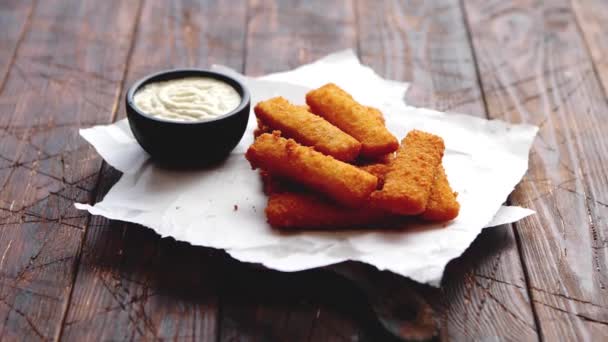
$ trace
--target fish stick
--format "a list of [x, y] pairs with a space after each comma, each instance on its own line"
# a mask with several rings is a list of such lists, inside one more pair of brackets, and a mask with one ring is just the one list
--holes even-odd
[[441, 164], [440, 164], [437, 169], [436, 175], [429, 199], [425, 210], [422, 214], [423, 219], [431, 221], [448, 221], [457, 217], [459, 213], [460, 205], [457, 200], [457, 194], [451, 188], [446, 175], [445, 170]]
[[369, 207], [365, 207], [356, 209], [341, 207], [316, 194], [283, 192], [285, 193], [276, 193], [269, 196], [268, 204], [265, 210], [268, 222], [275, 228], [288, 229], [302, 228], [303, 229], [317, 229], [358, 228], [373, 225], [379, 225], [387, 222], [391, 220], [393, 216], [381, 210]]
[[408, 215], [416, 215], [425, 211], [437, 169], [440, 164], [445, 149], [443, 139], [435, 135], [416, 130], [408, 132], [385, 177], [383, 189], [375, 192], [371, 196], [372, 203], [383, 209], [397, 214]]
[[377, 177], [348, 164], [314, 150], [314, 148], [301, 145], [291, 139], [286, 139], [280, 136], [280, 133], [275, 131], [271, 134], [266, 133], [257, 138], [247, 151], [246, 156], [253, 168], [260, 168], [272, 174], [295, 181], [324, 194], [342, 204], [349, 206], [360, 206], [377, 187]]
[[254, 109], [257, 117], [267, 126], [275, 130], [281, 131], [284, 136], [294, 139], [299, 143], [306, 146], [313, 146], [318, 151], [343, 161], [351, 161], [357, 157], [361, 148], [361, 143], [321, 117], [310, 112], [303, 107], [294, 105], [282, 97], [276, 97], [265, 101], [259, 102]]
[[[451, 189], [443, 166], [440, 164], [437, 169], [434, 181], [425, 211], [421, 214], [422, 218], [429, 221], [436, 221], [438, 222], [449, 221], [457, 217], [459, 213], [460, 206], [456, 198], [457, 194]], [[386, 174], [390, 168], [386, 163], [375, 163], [359, 166], [359, 168], [374, 175], [378, 178], [378, 189], [382, 188], [385, 180]]]
[[[264, 133], [270, 133], [274, 130], [259, 119], [261, 118], [257, 118], [256, 117], [258, 126], [255, 128], [253, 134], [255, 139], [259, 136]], [[305, 105], [297, 105], [296, 107], [300, 108], [300, 109], [309, 111], [310, 113], [310, 109], [309, 106]]]
[[397, 139], [388, 131], [378, 114], [370, 111], [370, 109], [360, 104], [356, 101], [347, 93], [334, 84], [330, 83], [319, 88], [311, 91], [306, 95], [306, 102], [311, 107], [312, 112], [323, 117], [328, 121], [356, 139], [362, 143], [361, 154], [364, 157], [371, 158], [386, 154], [395, 151], [399, 146]]
[[383, 125], [385, 124], [385, 120], [383, 115], [381, 111], [378, 109], [374, 107], [369, 106], [365, 106], [365, 107], [369, 113], [376, 117]]

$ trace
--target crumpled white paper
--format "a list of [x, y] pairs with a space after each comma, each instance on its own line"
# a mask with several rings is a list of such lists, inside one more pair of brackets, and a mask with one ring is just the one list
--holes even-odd
[[453, 222], [438, 224], [420, 224], [396, 231], [358, 231], [283, 233], [268, 227], [263, 210], [267, 202], [257, 171], [252, 170], [243, 155], [253, 140], [252, 132], [257, 123], [252, 112], [245, 137], [224, 163], [211, 169], [196, 171], [180, 171], [161, 169], [154, 165], [132, 136], [126, 119], [110, 125], [80, 130], [81, 134], [109, 164], [124, 173], [101, 202], [94, 205], [76, 204], [77, 208], [112, 219], [136, 223], [149, 227], [162, 236], [202, 246], [225, 249], [232, 257], [242, 261], [262, 264], [269, 268], [285, 271], [297, 271], [324, 266], [348, 260], [361, 261], [423, 283], [439, 285], [446, 263], [462, 254], [484, 227], [514, 222], [534, 212], [528, 209], [501, 206], [527, 169], [529, 149], [538, 129], [534, 126], [509, 124], [501, 121], [491, 121], [461, 114], [448, 114], [427, 109], [409, 107], [402, 101], [408, 84], [383, 79], [367, 67], [361, 65], [352, 51], [346, 50], [285, 73], [274, 74], [259, 78], [247, 78], [221, 66], [214, 67], [242, 78], [252, 93], [252, 105], [261, 100], [280, 95], [295, 103], [304, 103], [304, 95], [311, 88], [333, 82], [344, 88], [362, 103], [380, 108], [385, 115], [387, 127], [400, 139], [415, 127], [444, 137], [446, 151], [443, 162], [452, 187], [459, 193], [460, 215]]

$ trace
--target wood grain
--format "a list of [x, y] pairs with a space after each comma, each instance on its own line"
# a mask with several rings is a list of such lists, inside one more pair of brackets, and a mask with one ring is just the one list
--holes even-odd
[[32, 13], [33, 7], [32, 1], [11, 0], [9, 1], [4, 1], [0, 3], [0, 27], [2, 27], [2, 31], [0, 31], [0, 45], [2, 48], [0, 51], [0, 91], [6, 79], [6, 76], [14, 60], [16, 49], [24, 35], [28, 26], [30, 18]]
[[8, 0], [0, 2], [0, 190], [0, 335], [2, 340], [124, 340], [128, 339], [221, 340], [387, 340], [356, 287], [335, 274], [321, 270], [291, 274], [255, 269], [232, 260], [223, 253], [162, 239], [146, 228], [89, 216], [74, 209], [71, 203], [98, 201], [120, 175], [101, 163], [100, 157], [78, 136], [77, 129], [124, 117], [121, 97], [127, 85], [150, 72], [172, 67], [223, 64], [254, 75], [289, 69], [340, 49], [356, 47], [363, 60], [386, 77], [414, 82], [406, 100], [412, 104], [540, 125], [541, 129], [531, 154], [530, 171], [509, 201], [537, 210], [537, 215], [515, 225], [485, 230], [463, 257], [449, 264], [442, 292], [420, 289], [441, 311], [441, 338], [459, 340], [497, 339], [542, 340], [603, 340], [608, 338], [607, 255], [608, 173], [608, 143], [605, 139], [608, 78], [606, 34], [607, 4], [598, 0], [559, 0], [548, 2], [525, 0], [464, 0], [464, 12], [457, 0], [415, 1], [296, 1], [248, 0], [224, 2], [186, 0], [174, 1]]
[[541, 337], [545, 340], [604, 340], [608, 337], [607, 250], [608, 178], [606, 172], [608, 143], [604, 137], [608, 127], [605, 116], [608, 111], [606, 97], [594, 72], [592, 61], [576, 23], [574, 14], [568, 1], [537, 2], [533, 1], [466, 1], [466, 10], [489, 113], [492, 118], [501, 118], [511, 122], [528, 122], [541, 127], [531, 153], [530, 170], [510, 198], [512, 203], [529, 207], [537, 211], [535, 215], [516, 224], [517, 237], [522, 247], [523, 263], [528, 273], [531, 296], [540, 325]]
[[410, 82], [411, 86], [407, 95], [409, 104], [434, 108], [438, 110], [460, 112], [481, 116], [485, 116], [483, 104], [475, 72], [475, 68], [466, 31], [463, 24], [459, 2], [454, 0], [422, 1], [403, 1], [387, 0], [379, 2], [358, 1], [357, 11], [359, 26], [359, 43], [361, 59], [385, 77]]
[[608, 35], [608, 4], [606, 1], [596, 0], [572, 0], [572, 6], [580, 29], [586, 42], [586, 46], [591, 56], [594, 63], [596, 73], [602, 83], [605, 94], [608, 88], [608, 41], [606, 38]]
[[[89, 225], [69, 310], [64, 326], [63, 339], [76, 341], [95, 340], [215, 340], [217, 336], [218, 287], [223, 271], [219, 266], [226, 262], [227, 257], [218, 256], [209, 250], [168, 239], [162, 239], [152, 231], [140, 226], [111, 221], [101, 217], [94, 217]], [[149, 73], [169, 68], [184, 67], [208, 68], [213, 63], [227, 64], [238, 69], [243, 65], [246, 3], [242, 2], [219, 3], [214, 1], [183, 1], [146, 1], [142, 9], [132, 54], [129, 63], [126, 86]], [[98, 202], [118, 177], [118, 173], [109, 167], [103, 167]], [[118, 117], [122, 118], [125, 114], [121, 99]]]
[[299, 272], [288, 273], [252, 268], [246, 264], [231, 262], [223, 265], [223, 282], [221, 286], [221, 341], [343, 341], [347, 340], [364, 341], [395, 341], [396, 339], [382, 329], [366, 300], [366, 295], [349, 281], [335, 273], [322, 269]]
[[[107, 121], [117, 100], [115, 91], [120, 83], [124, 64], [133, 26], [130, 17], [134, 14], [135, 6], [118, 1], [97, 2], [93, 1], [45, 1], [37, 4], [28, 21], [22, 13], [20, 20], [30, 23], [23, 34], [0, 97], [0, 189], [0, 220], [2, 227], [0, 238], [0, 282], [0, 334], [4, 340], [44, 340], [53, 338], [58, 332], [73, 281], [74, 266], [88, 217], [73, 208], [73, 201], [90, 201], [101, 159], [78, 136], [78, 127]], [[106, 33], [108, 25], [113, 27], [113, 34]]]
[[289, 0], [285, 1], [259, 0], [249, 0], [249, 20], [245, 71], [251, 75], [257, 75], [292, 69], [302, 64], [311, 62], [332, 52], [356, 46], [356, 38], [355, 15], [351, 1], [340, 1], [330, 2], [318, 0], [312, 1]]
[[[384, 1], [377, 11], [378, 2], [358, 1], [358, 7], [361, 57], [364, 62], [371, 65], [385, 77], [412, 82], [412, 86], [407, 95], [407, 103], [443, 110], [455, 111], [485, 117], [485, 110], [476, 73], [474, 62], [459, 1], [442, 0], [438, 1]], [[521, 264], [510, 225], [484, 231], [462, 258], [457, 259], [448, 266], [442, 287], [443, 291], [438, 310], [442, 313], [441, 322], [441, 338], [457, 340], [488, 339], [498, 335], [510, 340], [534, 340], [537, 336]]]

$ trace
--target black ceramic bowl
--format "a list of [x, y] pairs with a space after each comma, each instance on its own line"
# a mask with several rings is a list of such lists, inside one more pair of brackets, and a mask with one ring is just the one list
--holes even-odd
[[[178, 69], [160, 72], [146, 77], [136, 82], [129, 88], [126, 98], [126, 110], [130, 127], [139, 144], [157, 161], [168, 166], [195, 166], [212, 164], [222, 160], [231, 152], [241, 139], [245, 131], [248, 121], [250, 109], [250, 96], [248, 91], [242, 83], [231, 77], [221, 73], [200, 69]], [[241, 103], [237, 108], [228, 113], [206, 121], [186, 122], [178, 122], [149, 115], [137, 108], [133, 99], [135, 93], [146, 84], [182, 78], [188, 77], [209, 77], [225, 82], [234, 88], [241, 97]]]

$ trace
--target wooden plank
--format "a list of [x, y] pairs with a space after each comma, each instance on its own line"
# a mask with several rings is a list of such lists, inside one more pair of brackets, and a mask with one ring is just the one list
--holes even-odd
[[350, 1], [337, 1], [330, 3], [321, 0], [309, 1], [290, 0], [286, 1], [260, 0], [250, 0], [246, 66], [245, 70], [247, 74], [257, 75], [280, 71], [284, 71], [315, 60], [332, 52], [356, 46], [355, 12]]
[[516, 224], [517, 237], [522, 248], [523, 263], [529, 277], [529, 286], [542, 338], [547, 341], [562, 340], [604, 340], [608, 337], [607, 250], [608, 179], [605, 166], [608, 162], [608, 144], [606, 140], [608, 103], [593, 69], [593, 64], [575, 20], [569, 1], [492, 1], [466, 0], [466, 10], [477, 61], [490, 116], [513, 122], [529, 122], [541, 127], [531, 153], [530, 169], [511, 197], [511, 202], [533, 208], [537, 214]]
[[[322, 271], [301, 272], [291, 274], [260, 270], [248, 271], [239, 265], [232, 265], [231, 270], [226, 272], [221, 299], [221, 341], [286, 340], [294, 341], [357, 340], [379, 340], [377, 331], [370, 327], [370, 318], [361, 318], [370, 311], [363, 301], [364, 295], [357, 292], [352, 285], [335, 275]], [[250, 2], [247, 47], [246, 74], [257, 75], [290, 69], [312, 61], [334, 51], [356, 46], [355, 13], [350, 1], [283, 1], [255, 0]]]
[[[215, 257], [209, 250], [195, 247], [169, 239], [162, 239], [152, 231], [136, 225], [116, 222], [95, 216], [89, 225], [69, 310], [64, 326], [63, 339], [79, 341], [95, 340], [158, 339], [185, 340], [215, 340], [217, 333], [217, 284], [222, 275], [221, 265], [227, 258]], [[127, 86], [139, 78], [159, 70], [178, 67], [208, 67], [213, 63], [222, 63], [239, 69], [243, 64], [246, 3], [233, 1], [226, 2], [182, 0], [178, 1], [146, 1], [143, 7], [127, 77]], [[101, 175], [102, 182], [97, 200], [101, 199], [118, 177], [119, 173], [106, 166]], [[121, 98], [118, 117], [125, 116]]]
[[[107, 121], [117, 100], [115, 92], [121, 81], [126, 60], [126, 51], [130, 43], [136, 6], [133, 2], [111, 1], [44, 1], [38, 3], [31, 17], [29, 26], [22, 39], [0, 96], [0, 198], [0, 220], [2, 227], [0, 238], [0, 334], [3, 340], [47, 340], [57, 335], [72, 285], [75, 261], [80, 247], [87, 216], [73, 208], [73, 201], [90, 201], [101, 159], [78, 136], [77, 130], [80, 126]], [[108, 33], [107, 27], [112, 27], [112, 33]]]
[[24, 35], [28, 25], [33, 8], [32, 1], [12, 0], [0, 2], [0, 27], [2, 27], [0, 34], [0, 46], [4, 47], [0, 51], [0, 88], [1, 90], [9, 70], [14, 60], [16, 49]]
[[601, 82], [605, 93], [608, 88], [608, 41], [606, 37], [608, 34], [608, 26], [605, 24], [608, 23], [608, 3], [600, 0], [572, 0], [572, 6], [580, 29], [586, 42], [586, 44], [595, 66], [595, 71]]
[[360, 291], [353, 283], [330, 271], [317, 269], [303, 272], [287, 273], [253, 268], [245, 264], [234, 262], [223, 265], [221, 324], [221, 341], [342, 341], [346, 340], [367, 341], [389, 341], [396, 340], [381, 328], [366, 301], [366, 294]]
[[[385, 77], [412, 82], [407, 98], [408, 103], [443, 110], [455, 111], [485, 117], [485, 110], [461, 8], [458, 0], [420, 1], [395, 1], [378, 2], [358, 1], [360, 52], [363, 62], [372, 66]], [[467, 252], [448, 266], [442, 288], [442, 297], [432, 291], [429, 300], [434, 296], [442, 298], [437, 304], [441, 317], [441, 334], [444, 339], [463, 340], [484, 340], [497, 336], [509, 340], [535, 340], [537, 336], [517, 247], [514, 242], [513, 232], [511, 226], [503, 226], [484, 231]]]
[[407, 100], [409, 104], [434, 108], [438, 110], [461, 112], [484, 117], [485, 114], [466, 31], [463, 25], [458, 1], [449, 0], [427, 1], [395, 1], [387, 0], [380, 3], [369, 3], [365, 1], [358, 1], [358, 10], [360, 37], [359, 43], [361, 59], [385, 77], [411, 82]]

